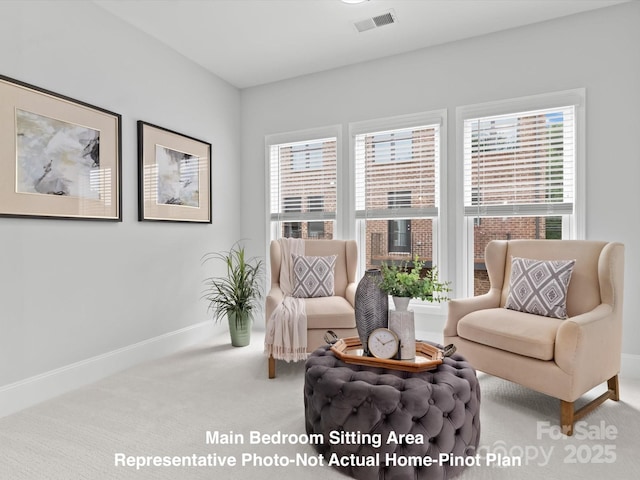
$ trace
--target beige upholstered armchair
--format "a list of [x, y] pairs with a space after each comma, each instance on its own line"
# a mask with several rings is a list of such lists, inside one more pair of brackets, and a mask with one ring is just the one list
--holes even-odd
[[[572, 435], [574, 423], [607, 399], [619, 400], [618, 376], [621, 360], [624, 246], [619, 243], [570, 240], [512, 240], [490, 242], [486, 248], [485, 259], [491, 285], [489, 293], [468, 299], [452, 300], [449, 304], [449, 313], [444, 332], [445, 344], [454, 343], [459, 351], [478, 370], [512, 381], [561, 400], [560, 420], [564, 434]], [[517, 262], [512, 273], [512, 257], [543, 260], [575, 260], [566, 295], [566, 318], [555, 318], [504, 308], [508, 301], [511, 276], [521, 278]], [[592, 388], [607, 381], [607, 392], [576, 411], [573, 403]], [[514, 287], [514, 294], [528, 295], [530, 286]], [[546, 293], [548, 298], [555, 299], [555, 294]]]
[[[355, 301], [357, 264], [357, 243], [353, 240], [305, 240], [305, 256], [327, 256], [336, 255], [334, 286], [334, 296], [304, 299], [307, 321], [307, 351], [311, 352], [325, 343], [324, 336], [327, 330], [331, 330], [341, 337], [357, 336], [354, 306]], [[266, 317], [267, 321], [279, 303], [283, 301], [284, 295], [280, 285], [280, 279], [282, 259], [281, 247], [278, 241], [272, 241], [270, 245], [271, 284], [266, 300]], [[268, 362], [268, 370], [269, 378], [275, 378], [275, 358], [270, 356]]]

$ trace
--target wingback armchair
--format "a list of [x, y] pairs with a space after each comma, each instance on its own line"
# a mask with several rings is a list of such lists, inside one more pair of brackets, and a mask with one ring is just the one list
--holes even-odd
[[[357, 264], [357, 243], [353, 240], [311, 240], [305, 240], [305, 256], [327, 256], [336, 255], [334, 286], [334, 296], [304, 299], [307, 321], [307, 351], [311, 352], [325, 343], [324, 336], [327, 330], [331, 330], [341, 337], [357, 336], [354, 307], [355, 303]], [[284, 296], [283, 292], [280, 286], [280, 279], [282, 259], [282, 251], [278, 241], [271, 241], [270, 249], [271, 285], [266, 300], [265, 310], [267, 321]], [[271, 355], [268, 360], [268, 370], [269, 378], [275, 378], [275, 358]]]
[[[489, 293], [471, 298], [450, 301], [448, 317], [444, 331], [444, 344], [453, 343], [472, 365], [481, 371], [515, 382], [532, 389], [560, 399], [560, 419], [563, 432], [572, 436], [574, 423], [607, 399], [619, 400], [618, 376], [621, 360], [624, 248], [622, 244], [597, 241], [560, 240], [513, 240], [490, 242], [486, 248], [485, 260], [490, 282]], [[505, 308], [508, 299], [513, 257], [544, 260], [575, 260], [566, 295], [566, 318], [554, 318]], [[607, 391], [577, 411], [573, 403], [591, 389], [607, 381]]]

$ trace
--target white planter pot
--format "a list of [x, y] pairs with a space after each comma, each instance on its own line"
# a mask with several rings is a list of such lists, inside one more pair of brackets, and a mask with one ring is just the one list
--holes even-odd
[[409, 303], [411, 299], [410, 297], [400, 297], [394, 296], [392, 297], [395, 307], [396, 311], [407, 311], [408, 309]]

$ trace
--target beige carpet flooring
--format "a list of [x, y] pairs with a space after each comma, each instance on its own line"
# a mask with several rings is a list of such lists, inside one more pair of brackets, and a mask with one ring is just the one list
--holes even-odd
[[[250, 444], [250, 431], [266, 434], [304, 434], [303, 388], [304, 378], [303, 364], [278, 363], [278, 378], [268, 381], [266, 360], [262, 354], [261, 336], [257, 332], [250, 347], [234, 348], [229, 345], [226, 333], [220, 332], [210, 341], [166, 358], [140, 365], [0, 420], [0, 479], [4, 480], [213, 479], [342, 479], [347, 477], [328, 466], [274, 466], [228, 465], [185, 467], [116, 465], [116, 458], [134, 462], [137, 457], [211, 456], [219, 461], [232, 455], [240, 461], [243, 455], [273, 459], [276, 455], [294, 457], [296, 453], [314, 455], [311, 445]], [[482, 466], [469, 466], [459, 479], [615, 479], [622, 480], [640, 478], [640, 381], [621, 379], [622, 402], [609, 401], [585, 419], [582, 431], [575, 438], [555, 437], [539, 430], [544, 425], [556, 425], [559, 405], [556, 400], [488, 375], [480, 374], [482, 394], [481, 418], [482, 428], [480, 451]], [[207, 445], [207, 432], [243, 434], [245, 445]], [[522, 465], [509, 467], [485, 466], [487, 454], [500, 454], [520, 459]]]

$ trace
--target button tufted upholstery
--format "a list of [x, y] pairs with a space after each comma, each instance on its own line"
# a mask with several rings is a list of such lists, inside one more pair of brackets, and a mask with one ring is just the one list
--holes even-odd
[[[314, 351], [306, 362], [304, 394], [306, 428], [307, 434], [322, 434], [325, 443], [315, 445], [318, 452], [324, 454], [326, 465], [332, 455], [370, 458], [380, 453], [378, 465], [360, 466], [356, 460], [338, 468], [355, 479], [397, 480], [450, 478], [462, 470], [464, 462], [457, 461], [458, 465], [435, 463], [427, 467], [386, 463], [386, 455], [395, 453], [396, 457], [427, 457], [438, 459], [441, 453], [449, 453], [459, 458], [476, 455], [480, 434], [480, 389], [474, 369], [459, 355], [444, 359], [444, 363], [434, 370], [414, 373], [345, 363], [335, 356], [327, 345]], [[380, 434], [381, 446], [369, 441], [357, 442], [331, 442], [332, 435], [342, 435], [348, 432], [359, 432], [363, 434]], [[397, 439], [400, 434], [414, 434], [403, 441], [387, 443], [388, 438]]]

